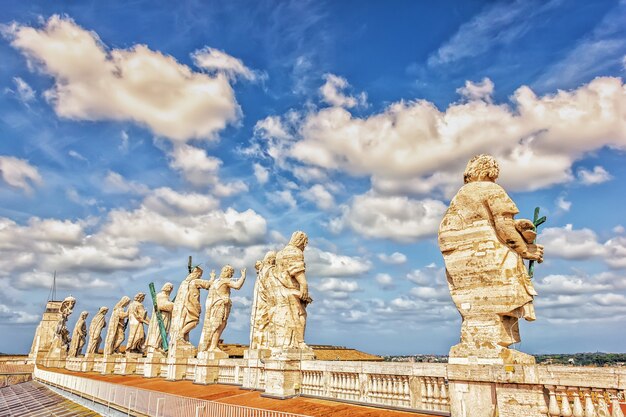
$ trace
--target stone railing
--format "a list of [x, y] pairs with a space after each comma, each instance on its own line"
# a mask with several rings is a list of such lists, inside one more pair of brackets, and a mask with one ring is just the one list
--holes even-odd
[[219, 372], [218, 383], [226, 384], [243, 385], [243, 368], [245, 365], [245, 360], [241, 359], [221, 359], [219, 362]]
[[445, 364], [409, 363], [369, 362], [311, 361], [302, 361], [302, 375], [301, 394], [316, 397], [395, 408], [401, 408], [413, 410], [429, 411], [435, 414], [448, 415], [449, 403]]

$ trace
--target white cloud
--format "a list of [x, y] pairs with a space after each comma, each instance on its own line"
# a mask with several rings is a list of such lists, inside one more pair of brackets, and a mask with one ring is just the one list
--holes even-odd
[[556, 201], [556, 204], [559, 209], [565, 212], [569, 211], [571, 209], [572, 203], [571, 201], [567, 201], [564, 196], [559, 196]]
[[470, 101], [480, 100], [484, 100], [488, 102], [492, 102], [492, 97], [494, 90], [494, 85], [492, 81], [488, 78], [484, 78], [480, 83], [474, 83], [468, 80], [466, 81], [465, 86], [457, 89], [457, 93], [461, 95], [464, 98]]
[[616, 236], [601, 243], [596, 233], [592, 230], [587, 228], [579, 229], [575, 229], [569, 224], [564, 227], [545, 228], [538, 237], [538, 243], [545, 245], [545, 252], [547, 257], [556, 257], [575, 260], [583, 260], [595, 258], [599, 258], [603, 260], [612, 268], [626, 268], [626, 237], [622, 236]]
[[0, 156], [0, 176], [5, 183], [12, 187], [28, 192], [32, 192], [32, 185], [41, 185], [43, 182], [42, 178], [37, 168], [29, 164], [28, 161], [9, 156]]
[[335, 203], [333, 195], [322, 185], [316, 184], [311, 187], [301, 192], [302, 197], [309, 201], [313, 202], [319, 209], [324, 210], [328, 210], [334, 207]]
[[31, 88], [29, 84], [25, 82], [22, 78], [18, 77], [14, 77], [13, 80], [15, 84], [16, 88], [16, 95], [22, 102], [26, 104], [31, 101], [35, 100], [35, 91]]
[[281, 167], [295, 171], [291, 165], [318, 168], [328, 172], [342, 172], [355, 176], [369, 176], [376, 192], [388, 194], [406, 193], [428, 195], [438, 191], [447, 196], [462, 184], [462, 173], [466, 163], [474, 155], [484, 152], [493, 154], [500, 162], [501, 170], [500, 183], [509, 190], [534, 190], [573, 180], [572, 164], [589, 153], [604, 147], [626, 148], [626, 132], [623, 121], [626, 109], [626, 88], [619, 78], [602, 77], [574, 90], [538, 96], [527, 86], [518, 87], [511, 99], [513, 105], [492, 103], [479, 100], [451, 104], [445, 111], [440, 111], [433, 103], [423, 100], [401, 101], [390, 104], [384, 111], [365, 117], [356, 117], [344, 108], [332, 107], [306, 113], [297, 117], [292, 113], [278, 120], [273, 115], [272, 126], [282, 137], [271, 136], [265, 129], [256, 144]]
[[406, 262], [407, 258], [405, 254], [399, 252], [395, 252], [390, 255], [384, 254], [386, 253], [381, 253], [377, 255], [380, 260], [385, 263], [392, 264], [402, 264]]
[[582, 168], [578, 172], [578, 178], [581, 183], [585, 185], [591, 185], [600, 184], [608, 181], [612, 179], [612, 177], [603, 167], [599, 166], [595, 166], [592, 171]]
[[257, 163], [256, 162], [253, 166], [254, 172], [255, 177], [258, 183], [262, 185], [267, 183], [267, 182], [269, 178], [269, 170], [261, 165]]
[[39, 315], [29, 313], [12, 308], [3, 304], [0, 304], [0, 322], [10, 325], [15, 324], [34, 324], [38, 323], [40, 319]]
[[267, 197], [272, 204], [277, 205], [287, 206], [291, 209], [297, 208], [297, 203], [290, 190], [286, 190], [274, 191], [276, 192], [267, 193]]
[[394, 280], [393, 279], [390, 274], [384, 273], [380, 273], [376, 275], [375, 279], [378, 284], [384, 289], [392, 288]]
[[103, 186], [103, 191], [110, 193], [118, 193], [123, 194], [127, 193], [132, 194], [138, 194], [142, 195], [147, 193], [149, 189], [146, 185], [139, 183], [135, 181], [129, 181], [124, 178], [121, 174], [111, 171], [109, 171], [104, 179]]
[[626, 230], [626, 228], [625, 227], [621, 225], [617, 225], [611, 230], [616, 234], [623, 234]]
[[220, 159], [208, 155], [205, 150], [194, 146], [184, 144], [175, 146], [169, 154], [170, 158], [169, 162], [171, 167], [177, 170], [181, 171], [186, 180], [192, 184], [200, 187], [205, 186], [211, 188], [213, 193], [219, 196], [229, 196], [249, 190], [247, 186], [243, 181], [239, 180], [231, 182], [222, 183], [218, 175], [222, 162]]
[[245, 66], [241, 60], [230, 55], [220, 50], [208, 47], [197, 51], [192, 54], [192, 58], [195, 64], [198, 68], [202, 68], [210, 72], [219, 73], [223, 73], [231, 79], [235, 79], [238, 75], [250, 81], [254, 81], [260, 78], [260, 74], [257, 73]]
[[356, 281], [348, 280], [342, 280], [335, 278], [326, 278], [316, 283], [312, 284], [317, 291], [324, 292], [326, 297], [337, 299], [343, 299], [348, 297], [350, 293], [358, 291], [359, 289], [358, 283]]
[[348, 88], [349, 84], [345, 78], [332, 74], [325, 74], [325, 84], [320, 89], [320, 93], [322, 96], [323, 101], [333, 106], [349, 108], [356, 107], [357, 105], [364, 106], [367, 104], [367, 96], [364, 92], [355, 97], [346, 95], [341, 91]]
[[342, 216], [331, 221], [331, 230], [337, 232], [347, 227], [364, 236], [374, 238], [386, 238], [404, 242], [409, 242], [436, 234], [440, 221], [447, 207], [440, 201], [428, 199], [416, 200], [401, 196], [379, 196], [371, 192], [353, 197], [349, 206], [342, 206], [343, 212]]
[[54, 78], [55, 86], [43, 94], [60, 117], [78, 120], [130, 120], [146, 126], [156, 134], [181, 143], [191, 139], [211, 139], [229, 123], [236, 121], [241, 113], [227, 76], [221, 73], [213, 76], [193, 71], [170, 56], [151, 50], [146, 45], [135, 45], [127, 49], [108, 49], [95, 33], [82, 28], [69, 18], [52, 15], [41, 29], [15, 24], [5, 31], [13, 47], [20, 50], [29, 61], [29, 65]]
[[370, 270], [372, 265], [370, 261], [360, 257], [353, 257], [344, 255], [340, 255], [313, 247], [305, 249], [305, 257], [307, 265], [307, 273], [312, 277], [339, 277], [354, 276], [362, 274]]
[[129, 142], [130, 138], [128, 133], [124, 130], [122, 130], [120, 134], [121, 143], [118, 147], [119, 150], [123, 153], [127, 153], [129, 148]]
[[87, 161], [87, 160], [83, 155], [78, 152], [74, 150], [69, 150], [68, 153], [69, 156], [75, 159], [82, 161]]

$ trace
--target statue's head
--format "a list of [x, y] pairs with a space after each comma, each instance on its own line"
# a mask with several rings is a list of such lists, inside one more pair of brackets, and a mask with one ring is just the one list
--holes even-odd
[[65, 298], [62, 304], [65, 306], [69, 307], [71, 310], [75, 306], [76, 300], [73, 296], [69, 295], [69, 296]]
[[123, 296], [120, 300], [115, 306], [114, 309], [127, 307], [126, 306], [130, 303], [130, 297], [126, 296]]
[[308, 243], [308, 237], [305, 232], [301, 231], [297, 231], [293, 233], [291, 238], [289, 244], [297, 247], [302, 250], [304, 250]]
[[220, 273], [220, 278], [229, 278], [233, 277], [234, 273], [234, 268], [230, 265], [225, 265], [222, 269]]
[[270, 265], [275, 265], [276, 263], [276, 252], [274, 251], [268, 251], [265, 256], [263, 260], [263, 264]]
[[196, 279], [200, 279], [202, 277], [203, 271], [199, 266], [195, 266], [192, 270], [190, 274], [187, 276], [186, 280], [189, 281]]
[[98, 312], [100, 314], [106, 314], [108, 311], [109, 310], [108, 307], [103, 306], [101, 307], [100, 308]]
[[145, 293], [141, 292], [140, 292], [135, 295], [134, 300], [139, 302], [143, 302], [145, 298]]
[[466, 184], [471, 182], [486, 181], [495, 182], [499, 175], [499, 165], [493, 156], [485, 154], [481, 154], [473, 157], [467, 164], [464, 174], [464, 183]]
[[161, 290], [162, 292], [166, 292], [168, 295], [173, 289], [173, 284], [168, 282], [164, 284]]
[[81, 311], [80, 318], [84, 320], [88, 315], [89, 313], [87, 311], [83, 311], [82, 313]]

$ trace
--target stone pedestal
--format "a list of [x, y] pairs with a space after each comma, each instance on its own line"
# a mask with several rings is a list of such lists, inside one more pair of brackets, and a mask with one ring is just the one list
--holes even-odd
[[115, 362], [114, 373], [121, 375], [133, 375], [137, 366], [138, 359], [142, 357], [142, 355], [138, 353], [128, 353], [118, 358], [116, 358]]
[[271, 355], [265, 362], [265, 392], [262, 396], [280, 399], [286, 399], [294, 396], [299, 395], [301, 387], [301, 360], [314, 360], [314, 354], [312, 349], [309, 348], [305, 349], [288, 349], [272, 350]]
[[165, 363], [166, 356], [162, 352], [154, 350], [154, 351], [148, 353], [145, 359], [143, 376], [147, 378], [160, 377], [161, 373], [162, 364]]
[[194, 358], [198, 350], [190, 344], [185, 344], [187, 345], [174, 346], [168, 354], [168, 357], [166, 361], [167, 367], [167, 372], [166, 379], [170, 381], [180, 380], [184, 379], [186, 373], [188, 360], [190, 358]]
[[244, 358], [246, 361], [246, 366], [242, 368], [243, 374], [243, 381], [242, 388], [259, 390], [264, 388], [265, 378], [264, 372], [265, 360], [269, 358], [271, 353], [269, 349], [263, 349], [259, 350], [255, 349], [249, 349], [244, 351]]
[[197, 364], [194, 379], [194, 384], [201, 384], [205, 385], [210, 384], [214, 384], [218, 382], [219, 374], [219, 360], [228, 358], [228, 354], [220, 351], [210, 352], [205, 351], [198, 353]]
[[67, 352], [62, 348], [54, 348], [49, 351], [44, 360], [44, 367], [61, 368], [65, 368], [66, 364], [67, 356]]
[[123, 357], [123, 355], [119, 353], [115, 353], [113, 354], [105, 354], [102, 359], [101, 374], [106, 375], [106, 374], [110, 374], [114, 372], [116, 363], [116, 360]]
[[67, 358], [66, 361], [65, 369], [72, 370], [70, 371], [80, 372], [82, 368], [82, 364], [84, 360], [84, 357], [74, 357], [72, 358]]
[[94, 363], [96, 359], [96, 354], [92, 353], [89, 353], [85, 355], [81, 364], [81, 369], [79, 369], [83, 372], [91, 372], [94, 368]]

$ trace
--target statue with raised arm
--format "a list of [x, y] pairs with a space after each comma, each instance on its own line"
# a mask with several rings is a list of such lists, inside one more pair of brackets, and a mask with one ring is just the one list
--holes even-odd
[[72, 334], [70, 346], [68, 352], [68, 357], [78, 357], [81, 353], [83, 347], [87, 336], [87, 332], [86, 319], [88, 315], [88, 311], [83, 311], [79, 317], [76, 323]]
[[518, 320], [522, 318], [529, 321], [535, 320], [533, 299], [536, 294], [523, 260], [543, 261], [543, 247], [532, 243], [535, 235], [532, 222], [513, 218], [520, 211], [503, 188], [496, 183], [499, 173], [499, 167], [493, 156], [479, 154], [468, 162], [464, 175], [464, 184], [452, 200], [439, 228], [439, 245], [444, 259], [449, 289], [453, 300], [462, 318], [460, 343], [450, 349], [450, 363], [465, 363], [470, 357], [487, 359], [493, 363], [535, 363], [532, 356], [507, 348], [512, 344], [520, 341]]
[[235, 281], [231, 280], [234, 274], [234, 267], [227, 265], [223, 267], [219, 276], [212, 284], [206, 302], [205, 320], [198, 350], [200, 351], [223, 352], [218, 348], [218, 343], [221, 335], [226, 326], [232, 305], [230, 297], [231, 289], [239, 290], [245, 282], [246, 272], [245, 268], [241, 270], [241, 277]]
[[143, 302], [145, 298], [145, 294], [141, 292], [135, 296], [133, 301], [129, 305], [127, 313], [128, 313], [129, 333], [125, 353], [143, 353], [145, 338], [144, 324], [149, 324], [147, 317], [147, 312], [143, 305]]
[[127, 325], [128, 312], [123, 310], [130, 304], [130, 298], [127, 296], [123, 296], [118, 303], [114, 306], [107, 333], [104, 346], [104, 354], [107, 355], [119, 353], [119, 349], [125, 338], [125, 332]]
[[308, 293], [308, 286], [305, 273], [304, 250], [308, 243], [308, 236], [303, 231], [295, 231], [292, 236], [287, 246], [276, 254], [276, 266], [273, 271], [269, 270], [267, 276], [272, 282], [272, 290], [275, 303], [273, 314], [273, 333], [270, 338], [270, 347], [309, 349], [304, 340], [307, 314], [306, 307], [312, 300]]
[[[156, 304], [162, 318], [166, 333], [169, 332], [174, 303], [169, 298], [173, 289], [173, 284], [169, 283], [164, 284], [160, 292], [156, 296]], [[156, 314], [152, 314], [148, 328], [147, 345], [149, 351], [158, 350], [163, 350], [162, 339]]]
[[97, 353], [102, 340], [101, 334], [103, 329], [106, 327], [106, 315], [108, 311], [108, 307], [101, 307], [92, 320], [89, 327], [89, 339], [86, 350], [86, 354], [93, 354]]
[[55, 333], [51, 344], [50, 351], [57, 350], [67, 353], [70, 343], [70, 336], [69, 331], [67, 328], [67, 321], [72, 312], [76, 302], [76, 299], [70, 295], [64, 299], [59, 309], [61, 315], [55, 329]]
[[263, 349], [269, 348], [269, 335], [271, 319], [271, 313], [275, 304], [271, 288], [271, 279], [269, 279], [269, 274], [274, 272], [276, 261], [276, 251], [268, 251], [262, 261], [257, 261], [255, 267], [257, 274], [257, 279], [255, 283], [253, 294], [253, 302], [251, 312], [251, 320], [250, 349]]

